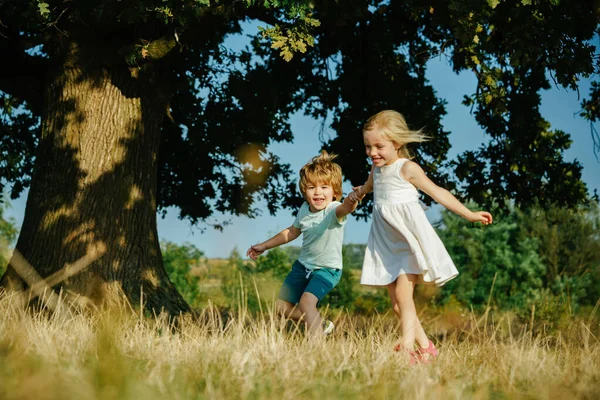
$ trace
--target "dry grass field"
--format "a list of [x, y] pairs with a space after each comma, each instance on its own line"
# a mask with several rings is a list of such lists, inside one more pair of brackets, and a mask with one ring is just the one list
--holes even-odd
[[532, 324], [517, 325], [509, 315], [464, 315], [455, 328], [444, 327], [440, 318], [423, 318], [426, 329], [435, 334], [440, 356], [433, 364], [410, 367], [405, 356], [391, 351], [399, 334], [397, 322], [388, 315], [350, 316], [344, 313], [332, 315], [336, 323], [335, 333], [326, 339], [306, 337], [302, 328], [277, 317], [268, 309], [253, 317], [243, 309], [226, 317], [213, 306], [207, 306], [197, 321], [185, 320], [178, 329], [171, 329], [164, 318], [145, 318], [127, 307], [102, 311], [89, 315], [69, 309], [64, 303], [53, 315], [37, 312], [25, 312], [15, 306], [15, 297], [5, 296], [0, 301], [0, 399], [387, 399], [592, 399], [600, 397], [600, 345], [593, 333], [599, 330], [590, 320], [575, 320], [564, 330], [547, 333]]

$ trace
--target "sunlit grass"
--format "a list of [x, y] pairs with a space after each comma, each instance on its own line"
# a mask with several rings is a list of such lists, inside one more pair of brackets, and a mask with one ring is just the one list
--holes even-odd
[[[464, 316], [464, 324], [458, 328], [446, 330], [436, 338], [441, 357], [433, 364], [410, 367], [404, 355], [391, 351], [398, 337], [399, 331], [396, 321], [388, 315], [353, 317], [343, 313], [335, 315], [336, 331], [325, 340], [306, 337], [302, 328], [276, 317], [270, 308], [258, 316], [251, 316], [243, 308], [226, 318], [212, 306], [205, 308], [197, 321], [185, 320], [178, 329], [171, 328], [165, 318], [147, 319], [125, 306], [88, 315], [61, 306], [53, 315], [38, 312], [25, 312], [15, 306], [15, 297], [5, 296], [0, 301], [0, 399], [46, 399], [112, 399], [279, 398], [283, 399], [310, 398], [378, 399], [385, 398], [430, 399], [496, 398], [587, 399], [596, 398], [600, 392], [600, 346], [588, 321], [574, 321], [568, 330], [544, 334], [526, 325], [517, 327], [508, 316]], [[437, 320], [431, 317], [426, 327], [435, 332]]]

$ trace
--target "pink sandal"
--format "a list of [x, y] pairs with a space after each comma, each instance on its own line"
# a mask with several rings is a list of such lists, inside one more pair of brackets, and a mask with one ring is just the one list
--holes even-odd
[[405, 348], [400, 344], [398, 344], [392, 349], [396, 352], [404, 351], [408, 353], [409, 357], [409, 364], [412, 366], [416, 365], [420, 360], [421, 356], [418, 352], [409, 350]]
[[419, 358], [419, 362], [426, 364], [431, 362], [435, 360], [438, 356], [438, 354], [439, 354], [432, 341], [430, 340], [427, 348], [419, 348], [417, 351]]

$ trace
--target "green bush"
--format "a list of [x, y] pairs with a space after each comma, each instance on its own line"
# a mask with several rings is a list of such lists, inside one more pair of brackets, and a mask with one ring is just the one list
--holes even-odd
[[4, 219], [4, 211], [9, 205], [6, 200], [2, 200], [0, 195], [0, 267], [0, 277], [2, 276], [8, 264], [9, 260], [10, 249], [19, 232], [14, 218]]
[[510, 309], [524, 317], [528, 317], [533, 307], [549, 315], [555, 312], [573, 312], [580, 305], [593, 305], [598, 301], [600, 282], [600, 232], [598, 228], [598, 206], [594, 205], [586, 209], [572, 210], [558, 208], [521, 210], [513, 209], [509, 214], [497, 216], [493, 224], [487, 227], [472, 224], [447, 211], [442, 211], [442, 223], [438, 232], [460, 272], [459, 276], [443, 287], [438, 299], [442, 304], [452, 295], [461, 303], [480, 310], [484, 310], [490, 300], [493, 307], [500, 309]]
[[[343, 259], [343, 270], [341, 279], [337, 286], [323, 299], [322, 304], [324, 306], [328, 306], [331, 308], [343, 308], [351, 312], [354, 310], [356, 295], [355, 288], [357, 284], [356, 280], [353, 275], [352, 270], [357, 252], [354, 251], [356, 245], [344, 245], [342, 249]], [[362, 258], [361, 260], [361, 267], [362, 265]]]
[[256, 271], [260, 273], [269, 272], [276, 278], [283, 280], [287, 275], [290, 272], [292, 263], [287, 251], [279, 247], [277, 247], [270, 250], [264, 255], [259, 256], [256, 261]]
[[180, 245], [166, 241], [161, 243], [161, 250], [164, 265], [169, 277], [179, 292], [190, 305], [197, 307], [202, 300], [200, 295], [199, 288], [200, 277], [191, 274], [191, 267], [199, 264], [204, 255], [204, 253], [191, 244], [187, 243]]
[[544, 278], [545, 284], [555, 296], [567, 296], [574, 307], [582, 305], [594, 306], [600, 298], [600, 212], [597, 202], [575, 210], [553, 207], [544, 210], [536, 209], [531, 209], [524, 213], [522, 222], [529, 235], [538, 239], [539, 243], [539, 253], [543, 263], [547, 266], [546, 274]]
[[344, 244], [343, 247], [343, 261], [345, 270], [354, 269], [362, 269], [366, 244]]
[[262, 309], [266, 309], [266, 300], [259, 297], [257, 281], [258, 273], [257, 268], [250, 263], [242, 260], [237, 249], [234, 249], [230, 255], [227, 267], [228, 269], [223, 278], [222, 283], [222, 290], [226, 298], [228, 307], [239, 312], [242, 308], [252, 313], [257, 313]]
[[380, 288], [364, 292], [357, 296], [354, 303], [354, 312], [363, 315], [369, 315], [375, 312], [381, 313], [385, 313], [391, 310], [391, 302], [387, 290], [384, 288]]

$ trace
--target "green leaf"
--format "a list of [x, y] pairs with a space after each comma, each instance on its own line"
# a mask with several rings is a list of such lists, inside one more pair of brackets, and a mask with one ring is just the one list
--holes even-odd
[[493, 9], [494, 9], [499, 5], [500, 1], [501, 0], [487, 0], [488, 5]]
[[49, 4], [48, 4], [44, 2], [38, 2], [38, 10], [40, 14], [42, 17], [47, 18], [50, 14]]

